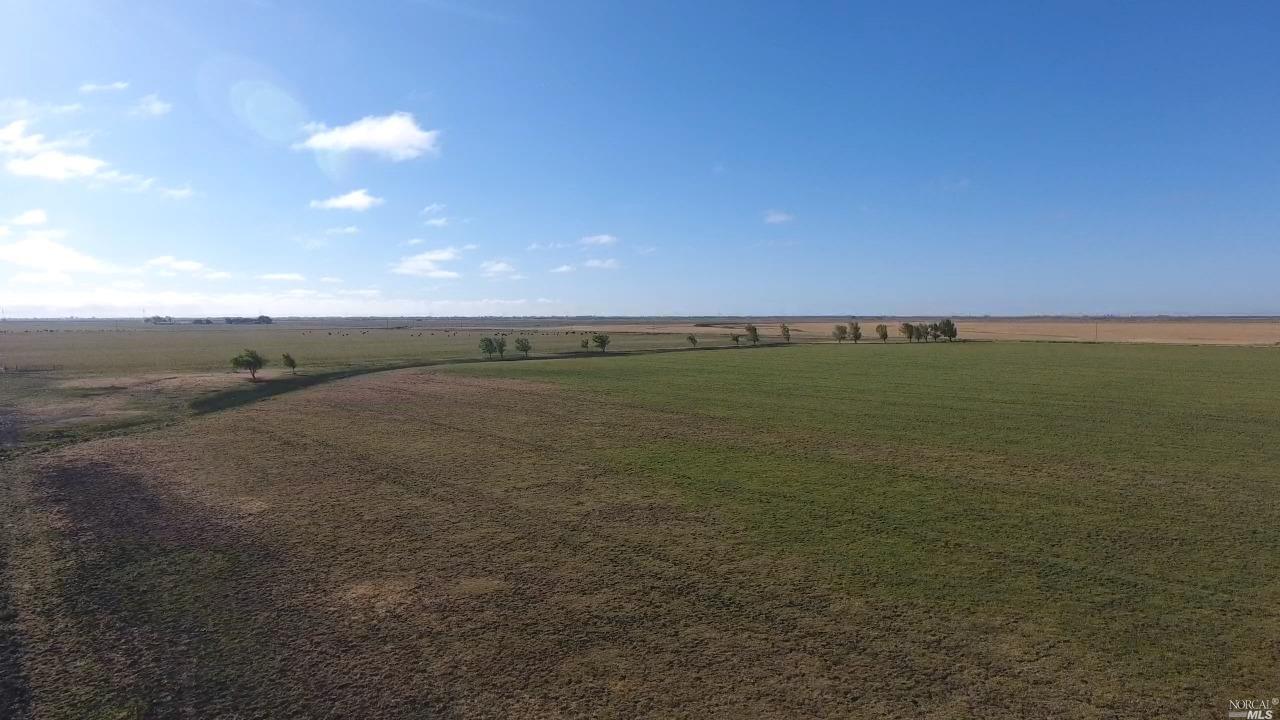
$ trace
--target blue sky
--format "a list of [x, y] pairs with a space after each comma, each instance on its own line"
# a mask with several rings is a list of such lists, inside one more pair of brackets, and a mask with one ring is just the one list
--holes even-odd
[[8, 0], [0, 28], [0, 302], [9, 316], [272, 314], [1011, 314], [1060, 313], [1280, 314], [1280, 7], [1272, 3], [1077, 2], [1037, 3], [461, 2], [149, 2]]

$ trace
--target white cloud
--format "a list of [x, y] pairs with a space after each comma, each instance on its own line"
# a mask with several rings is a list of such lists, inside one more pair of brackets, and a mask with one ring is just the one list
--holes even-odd
[[257, 276], [260, 280], [284, 282], [301, 282], [305, 281], [305, 277], [297, 273], [268, 273]]
[[25, 238], [0, 246], [0, 261], [47, 273], [108, 273], [116, 271], [115, 267], [56, 241], [54, 237], [61, 237], [63, 233], [43, 231], [28, 232]]
[[349, 290], [338, 290], [336, 294], [346, 296], [371, 297], [375, 297], [381, 294], [378, 289], [353, 289]]
[[764, 216], [764, 222], [768, 224], [781, 224], [789, 222], [793, 220], [794, 216], [786, 212], [779, 210], [767, 210]]
[[222, 280], [229, 279], [233, 276], [231, 273], [223, 271], [212, 271], [214, 272], [209, 272], [204, 275], [204, 279], [215, 280]]
[[598, 246], [608, 246], [613, 245], [619, 242], [618, 238], [612, 235], [606, 234], [600, 234], [583, 237], [579, 240], [580, 244]]
[[[0, 128], [0, 154], [13, 156], [4, 166], [13, 175], [60, 181], [78, 179], [111, 184], [135, 191], [147, 191], [155, 185], [155, 179], [110, 169], [107, 162], [98, 158], [82, 154], [65, 152], [63, 148], [83, 145], [88, 141], [82, 137], [56, 141], [47, 141], [42, 134], [27, 132], [27, 120], [16, 120]], [[173, 191], [165, 188], [164, 192], [176, 192], [178, 196], [190, 195], [189, 189]]]
[[0, 226], [0, 238], [7, 237], [10, 233], [9, 227], [5, 226]]
[[443, 279], [460, 277], [459, 273], [441, 267], [440, 263], [458, 259], [461, 255], [460, 251], [452, 247], [434, 250], [430, 250], [416, 255], [403, 258], [392, 267], [391, 272], [405, 275]]
[[170, 255], [166, 255], [150, 259], [145, 263], [145, 267], [160, 268], [173, 271], [190, 272], [196, 272], [204, 269], [204, 264], [200, 262], [189, 260], [181, 260]]
[[87, 94], [105, 92], [110, 92], [123, 91], [129, 87], [129, 83], [124, 81], [116, 81], [107, 83], [84, 83], [79, 88], [79, 92]]
[[362, 188], [343, 195], [337, 196], [320, 201], [314, 200], [310, 202], [310, 207], [322, 209], [346, 209], [361, 212], [384, 203], [383, 199], [368, 194], [367, 190]]
[[36, 225], [41, 225], [47, 223], [47, 213], [42, 209], [32, 209], [21, 213], [13, 218], [11, 222], [15, 225], [25, 226]]
[[583, 267], [595, 269], [606, 269], [611, 270], [620, 268], [621, 264], [615, 259], [610, 258], [606, 259], [589, 259], [583, 263]]
[[347, 235], [356, 234], [359, 232], [359, 228], [355, 226], [347, 226], [343, 227], [335, 227], [329, 228], [324, 232], [329, 235]]
[[134, 106], [131, 110], [132, 114], [151, 116], [155, 117], [164, 115], [170, 112], [173, 108], [172, 104], [162, 100], [155, 94], [150, 94], [141, 98]]
[[568, 247], [568, 243], [556, 242], [550, 242], [544, 243], [534, 242], [527, 246], [526, 250], [530, 251], [560, 249]]
[[0, 119], [33, 119], [48, 116], [65, 115], [83, 110], [83, 106], [78, 103], [56, 104], [34, 102], [25, 98], [6, 98], [0, 100]]
[[321, 283], [336, 284], [343, 282], [341, 278], [329, 276], [319, 278]]
[[413, 115], [405, 112], [397, 112], [386, 116], [368, 116], [347, 125], [329, 129], [319, 124], [308, 128], [313, 134], [294, 148], [342, 152], [356, 150], [382, 155], [394, 161], [402, 161], [417, 157], [425, 153], [438, 153], [439, 130], [425, 131], [417, 125]]
[[66, 153], [56, 150], [48, 150], [26, 157], [13, 158], [6, 163], [6, 167], [13, 175], [35, 177], [53, 180], [64, 180], [96, 176], [108, 164], [103, 160], [84, 155]]
[[447, 227], [450, 223], [450, 219], [447, 217], [439, 217], [435, 218], [431, 218], [423, 222], [425, 225], [433, 227]]
[[426, 241], [420, 238], [413, 238], [404, 242], [403, 244], [409, 246], [414, 246], [422, 244]]
[[575, 269], [572, 265], [564, 264], [551, 269], [549, 272], [554, 273], [566, 273], [571, 272]]
[[490, 260], [481, 263], [480, 267], [483, 274], [488, 277], [503, 276], [509, 276], [517, 273], [517, 269], [509, 262], [497, 260]]
[[189, 186], [184, 186], [180, 188], [160, 188], [159, 192], [165, 196], [174, 199], [186, 199], [192, 197], [194, 194], [194, 190]]
[[446, 205], [439, 203], [430, 203], [421, 210], [419, 214], [426, 215], [436, 215], [442, 212], [446, 209]]

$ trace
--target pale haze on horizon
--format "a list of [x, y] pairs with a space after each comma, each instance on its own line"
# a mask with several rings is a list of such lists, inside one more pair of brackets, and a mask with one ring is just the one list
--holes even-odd
[[16, 1], [7, 3], [0, 29], [0, 304], [8, 317], [269, 315], [1280, 314], [1280, 84], [1280, 6], [1267, 3], [731, 3], [301, 2]]

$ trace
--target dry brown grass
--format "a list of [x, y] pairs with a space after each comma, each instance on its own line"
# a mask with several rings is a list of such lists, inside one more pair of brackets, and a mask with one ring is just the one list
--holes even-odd
[[336, 382], [143, 435], [90, 442], [22, 459], [0, 494], [10, 525], [11, 567], [29, 709], [40, 718], [141, 715], [159, 717], [886, 717], [1109, 717], [1139, 713], [1141, 700], [1088, 682], [1107, 673], [1104, 660], [1068, 643], [1048, 642], [1017, 617], [958, 615], [939, 606], [842, 594], [824, 567], [802, 556], [762, 547], [712, 514], [681, 504], [671, 488], [594, 462], [596, 452], [677, 437], [710, 439], [738, 448], [759, 440], [728, 424], [587, 398], [536, 383], [402, 371]]

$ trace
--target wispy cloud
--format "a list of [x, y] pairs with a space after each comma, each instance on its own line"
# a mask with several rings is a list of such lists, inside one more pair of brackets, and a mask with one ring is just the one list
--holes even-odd
[[330, 235], [350, 235], [359, 233], [359, 228], [356, 226], [345, 226], [343, 227], [332, 227], [325, 230], [325, 234]]
[[324, 209], [342, 209], [362, 212], [384, 203], [384, 199], [370, 195], [367, 190], [362, 188], [348, 193], [323, 200], [313, 200], [309, 203], [311, 208]]
[[268, 273], [256, 276], [261, 280], [277, 282], [304, 282], [306, 277], [298, 273]]
[[423, 215], [437, 215], [441, 213], [447, 208], [445, 204], [433, 202], [424, 207], [419, 213]]
[[440, 249], [432, 250], [403, 258], [392, 266], [391, 272], [404, 275], [442, 279], [455, 278], [461, 276], [458, 272], [442, 268], [440, 264], [461, 258], [461, 253], [457, 248], [449, 247]]
[[579, 241], [580, 244], [588, 246], [610, 246], [619, 243], [619, 238], [609, 234], [600, 234], [582, 237]]
[[87, 82], [79, 86], [80, 93], [89, 94], [107, 92], [116, 92], [128, 89], [129, 83], [125, 81], [115, 81], [106, 83], [97, 83]]
[[764, 222], [768, 224], [782, 224], [790, 222], [795, 219], [792, 214], [779, 210], [773, 209], [765, 212], [764, 217]]
[[519, 273], [516, 267], [509, 262], [500, 260], [491, 260], [481, 263], [481, 270], [483, 275], [487, 277], [499, 277], [513, 280], [524, 279], [524, 275]]
[[46, 223], [48, 218], [46, 212], [42, 209], [31, 209], [21, 213], [14, 217], [11, 221], [14, 225], [25, 226], [42, 225]]
[[322, 283], [334, 284], [338, 284], [344, 282], [341, 278], [330, 276], [326, 276], [319, 279]]
[[[113, 169], [105, 160], [81, 153], [65, 152], [67, 148], [84, 146], [87, 142], [85, 136], [53, 141], [46, 139], [43, 134], [27, 132], [28, 120], [15, 120], [0, 128], [0, 154], [11, 157], [4, 166], [11, 174], [22, 177], [33, 177], [55, 181], [82, 180], [89, 181], [92, 186], [110, 185], [138, 192], [156, 189], [156, 179]], [[162, 189], [183, 196], [190, 195], [190, 189], [180, 190]]]
[[150, 116], [155, 117], [162, 116], [169, 113], [173, 108], [172, 104], [161, 99], [155, 94], [150, 94], [141, 98], [133, 107], [130, 112], [136, 115]]
[[386, 157], [395, 162], [416, 158], [424, 153], [438, 153], [439, 130], [426, 131], [419, 127], [412, 114], [404, 112], [397, 112], [386, 116], [368, 116], [347, 125], [331, 128], [320, 125], [312, 125], [308, 129], [312, 134], [304, 141], [297, 144], [294, 148], [337, 152], [362, 151]]
[[150, 259], [145, 264], [146, 267], [159, 268], [175, 271], [190, 272], [196, 272], [204, 269], [204, 264], [200, 262], [191, 260], [181, 260], [171, 255], [166, 255]]
[[568, 264], [564, 264], [553, 268], [548, 272], [555, 273], [566, 273], [574, 271], [574, 266]]
[[570, 246], [566, 243], [560, 242], [545, 242], [547, 243], [534, 242], [527, 246], [528, 251], [548, 250], [557, 249], [562, 249]]
[[582, 264], [584, 268], [613, 270], [620, 268], [621, 264], [618, 260], [611, 258], [605, 259], [589, 259]]

